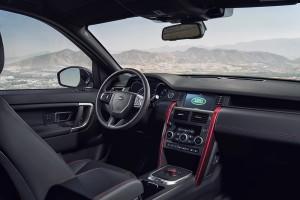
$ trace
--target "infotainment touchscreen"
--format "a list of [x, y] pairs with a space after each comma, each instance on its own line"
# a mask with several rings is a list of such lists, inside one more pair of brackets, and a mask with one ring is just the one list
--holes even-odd
[[216, 96], [212, 95], [196, 94], [192, 94], [188, 93], [186, 96], [184, 104], [184, 107], [192, 108], [196, 108], [204, 110], [214, 110], [216, 103]]

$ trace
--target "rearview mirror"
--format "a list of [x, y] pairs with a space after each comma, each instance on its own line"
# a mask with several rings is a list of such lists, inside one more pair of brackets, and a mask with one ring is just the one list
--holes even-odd
[[166, 41], [172, 41], [186, 39], [192, 39], [201, 38], [203, 37], [206, 30], [206, 26], [205, 26], [204, 22], [199, 22], [200, 23], [181, 24], [171, 26], [167, 27], [164, 28], [162, 34], [162, 39]]
[[58, 82], [61, 86], [75, 88], [82, 88], [91, 86], [92, 82], [92, 73], [87, 69], [82, 67], [72, 66], [70, 67], [68, 67], [61, 70], [57, 73]]

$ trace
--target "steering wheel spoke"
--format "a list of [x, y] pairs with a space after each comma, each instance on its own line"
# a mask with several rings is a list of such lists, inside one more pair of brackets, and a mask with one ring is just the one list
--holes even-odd
[[107, 122], [107, 126], [109, 127], [113, 127], [115, 123], [116, 119], [115, 117], [111, 116], [110, 116]]
[[109, 127], [113, 127], [120, 126], [126, 123], [128, 121], [125, 119], [117, 119], [116, 117], [110, 116], [107, 122], [107, 126]]

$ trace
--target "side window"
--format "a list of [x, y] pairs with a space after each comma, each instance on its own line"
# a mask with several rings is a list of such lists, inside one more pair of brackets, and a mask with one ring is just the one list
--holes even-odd
[[66, 67], [73, 66], [79, 66], [92, 70], [92, 61], [66, 37], [48, 25], [35, 19], [22, 15], [0, 10], [0, 29], [4, 45], [5, 59], [5, 65], [3, 71], [0, 75], [0, 90], [34, 89], [40, 89], [61, 88], [57, 79], [57, 72]]

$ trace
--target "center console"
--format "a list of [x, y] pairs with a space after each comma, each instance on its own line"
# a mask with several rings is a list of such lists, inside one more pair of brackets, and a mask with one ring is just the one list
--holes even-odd
[[165, 148], [174, 150], [194, 155], [199, 155], [202, 150], [206, 139], [209, 126], [210, 119], [213, 112], [211, 111], [200, 111], [196, 109], [187, 108], [179, 107], [175, 107], [167, 129], [166, 136], [166, 141], [164, 145]]
[[[167, 194], [170, 195], [169, 190], [173, 191], [174, 195], [181, 195], [180, 192], [183, 188], [187, 187], [193, 191], [197, 191], [202, 180], [208, 170], [208, 166], [214, 159], [214, 155], [216, 150], [214, 147], [214, 137], [213, 133], [216, 120], [222, 104], [224, 100], [222, 96], [197, 94], [186, 94], [184, 100], [170, 104], [166, 117], [160, 148], [159, 163], [159, 168], [143, 177], [143, 182], [147, 195], [144, 195], [145, 198], [163, 196]], [[152, 188], [151, 191], [146, 189]], [[171, 188], [177, 188], [175, 190]]]

